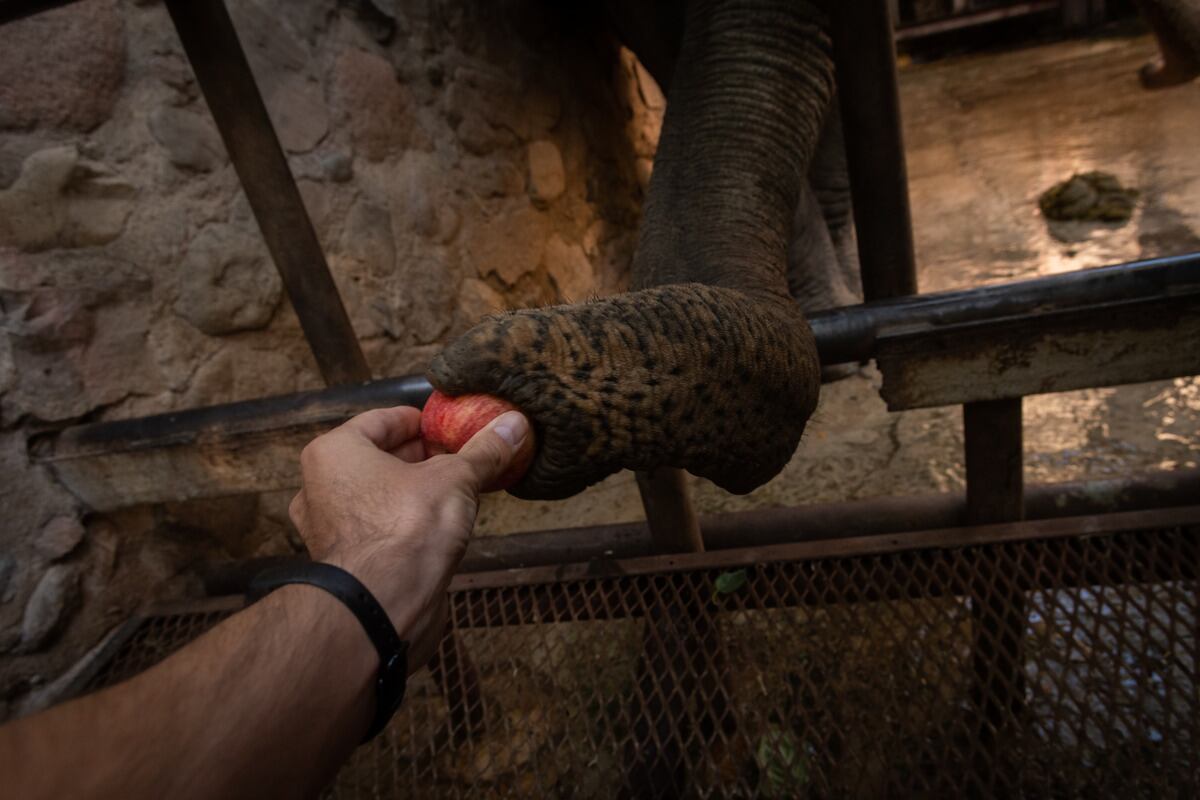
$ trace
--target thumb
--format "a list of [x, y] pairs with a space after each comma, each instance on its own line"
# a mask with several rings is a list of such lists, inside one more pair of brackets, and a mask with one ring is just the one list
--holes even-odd
[[511, 463], [515, 455], [529, 435], [530, 425], [524, 415], [517, 411], [509, 411], [500, 415], [479, 431], [459, 450], [458, 456], [467, 461], [473, 472], [481, 491], [485, 491], [498, 480]]

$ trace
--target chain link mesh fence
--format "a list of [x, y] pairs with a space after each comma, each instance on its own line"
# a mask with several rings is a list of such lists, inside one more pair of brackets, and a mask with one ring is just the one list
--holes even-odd
[[[356, 753], [327, 792], [329, 797], [838, 797], [983, 796], [1164, 798], [1200, 796], [1200, 711], [1196, 583], [1200, 553], [1195, 529], [1171, 529], [895, 553], [583, 579], [453, 592], [452, 626], [436, 665], [413, 676], [406, 701], [385, 734]], [[90, 689], [124, 679], [210, 627], [227, 611], [148, 617], [92, 678]]]

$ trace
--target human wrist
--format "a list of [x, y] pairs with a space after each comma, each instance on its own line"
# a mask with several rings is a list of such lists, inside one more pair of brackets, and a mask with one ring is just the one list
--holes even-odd
[[414, 569], [414, 561], [403, 554], [389, 552], [390, 548], [361, 547], [334, 550], [319, 560], [343, 569], [362, 583], [387, 613], [393, 626], [402, 640], [411, 641], [420, 626], [430, 592], [423, 587], [422, 570]]
[[[304, 566], [266, 570], [258, 576], [251, 588], [251, 597], [280, 588], [297, 584], [318, 589], [335, 599], [357, 620], [357, 625], [370, 644], [378, 663], [374, 671], [375, 701], [373, 720], [366, 737], [371, 739], [383, 729], [402, 699], [409, 670], [409, 643], [400, 638], [383, 608], [373, 598], [363, 584], [344, 569], [325, 562], [312, 562]], [[344, 651], [349, 664], [359, 665], [343, 671], [344, 679], [357, 686], [364, 655], [362, 635], [349, 642], [346, 614], [315, 606], [311, 593], [307, 598], [289, 598], [299, 613], [307, 612], [314, 630], [313, 642], [327, 650]]]

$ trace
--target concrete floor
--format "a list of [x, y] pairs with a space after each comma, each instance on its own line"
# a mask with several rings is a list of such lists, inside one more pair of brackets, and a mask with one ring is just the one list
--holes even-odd
[[[1147, 93], [1137, 83], [1136, 69], [1156, 51], [1149, 36], [1061, 42], [1005, 52], [958, 57], [901, 70], [901, 92], [921, 291], [936, 291], [1018, 279], [1200, 249], [1200, 84]], [[878, 396], [879, 374], [869, 367], [860, 374], [826, 387], [818, 410], [794, 459], [779, 477], [747, 497], [733, 497], [696, 478], [693, 492], [700, 513], [957, 489], [963, 486], [961, 413], [958, 407], [889, 414]], [[1200, 459], [1200, 377], [1034, 397], [1025, 400], [1027, 481], [1110, 477], [1146, 469], [1194, 467]], [[498, 494], [485, 498], [478, 529], [482, 535], [640, 519], [643, 515], [631, 473], [622, 473], [567, 501], [531, 504]], [[1140, 192], [1134, 216], [1125, 224], [1060, 224], [1051, 229], [1037, 211], [1038, 194], [1075, 172], [1106, 170]]]

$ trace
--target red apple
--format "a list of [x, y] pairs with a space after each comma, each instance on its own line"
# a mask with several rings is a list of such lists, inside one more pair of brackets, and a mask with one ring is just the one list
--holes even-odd
[[[434, 390], [426, 402], [421, 417], [420, 430], [426, 457], [448, 453], [457, 453], [471, 437], [494, 419], [507, 411], [518, 410], [514, 405], [494, 396], [482, 394], [469, 394], [451, 397]], [[519, 448], [510, 466], [495, 482], [484, 487], [483, 492], [499, 491], [514, 485], [526, 472], [535, 455], [536, 444], [532, 431]]]

